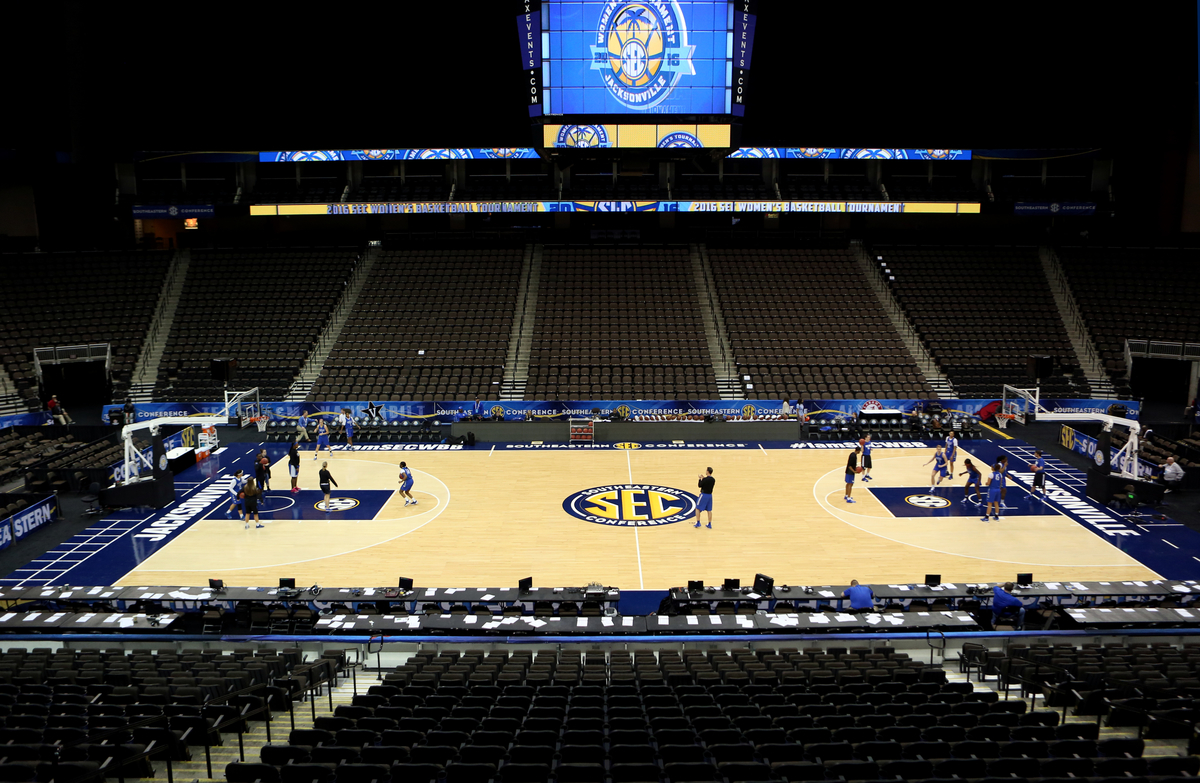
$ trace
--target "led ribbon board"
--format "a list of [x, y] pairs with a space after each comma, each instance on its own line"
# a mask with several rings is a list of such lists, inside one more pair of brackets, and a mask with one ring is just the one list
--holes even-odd
[[740, 212], [744, 213], [815, 212], [917, 214], [980, 214], [980, 203], [939, 202], [774, 201], [651, 201], [487, 201], [331, 203], [325, 204], [267, 204], [250, 206], [251, 216], [342, 215], [506, 213], [562, 212]]

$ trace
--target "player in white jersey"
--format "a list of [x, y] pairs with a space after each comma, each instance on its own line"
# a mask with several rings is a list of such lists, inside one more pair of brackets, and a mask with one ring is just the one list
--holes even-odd
[[243, 518], [244, 501], [242, 493], [247, 482], [248, 478], [244, 476], [242, 469], [235, 472], [233, 484], [228, 488], [232, 498], [231, 504], [226, 513], [226, 518], [231, 520], [234, 509], [238, 509], [238, 515], [239, 519]]

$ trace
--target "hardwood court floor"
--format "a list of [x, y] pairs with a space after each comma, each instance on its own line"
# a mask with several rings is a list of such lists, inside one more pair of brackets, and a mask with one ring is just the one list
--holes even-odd
[[[538, 585], [581, 585], [593, 581], [626, 589], [662, 589], [699, 578], [710, 584], [734, 576], [748, 583], [758, 571], [773, 576], [777, 584], [847, 584], [851, 578], [882, 584], [919, 582], [927, 572], [941, 574], [944, 582], [1007, 581], [1020, 572], [1033, 572], [1039, 581], [1153, 579], [1157, 574], [1076, 521], [1047, 509], [1033, 516], [1014, 511], [999, 522], [981, 523], [977, 513], [948, 517], [894, 516], [888, 505], [857, 484], [854, 505], [843, 503], [846, 451], [744, 448], [739, 450], [521, 451], [480, 449], [475, 451], [385, 452], [335, 452], [329, 468], [342, 487], [333, 497], [352, 496], [356, 490], [395, 490], [398, 462], [403, 458], [415, 469], [418, 506], [405, 507], [398, 494], [386, 500], [373, 519], [349, 520], [336, 511], [326, 519], [278, 519], [258, 531], [226, 519], [221, 506], [117, 582], [126, 585], [204, 584], [212, 576], [234, 585], [274, 584], [279, 576], [294, 576], [299, 584], [386, 586], [407, 575], [418, 585], [477, 587], [512, 586], [530, 574]], [[716, 478], [714, 530], [679, 523], [653, 527], [610, 527], [573, 518], [563, 510], [563, 501], [574, 492], [609, 484], [658, 484], [696, 493], [697, 474], [711, 464]], [[928, 492], [930, 449], [875, 449], [872, 488]], [[302, 462], [301, 487], [313, 487], [316, 466], [308, 457]], [[951, 490], [940, 492], [957, 506], [962, 495], [961, 478]], [[272, 466], [275, 476], [287, 476], [285, 459]], [[963, 456], [985, 464], [966, 447]], [[980, 446], [992, 457], [995, 445]]]

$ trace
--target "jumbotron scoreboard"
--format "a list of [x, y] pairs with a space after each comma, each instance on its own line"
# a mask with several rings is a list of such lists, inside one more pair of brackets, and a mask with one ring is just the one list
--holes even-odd
[[[517, 22], [526, 103], [531, 121], [548, 129], [537, 132], [539, 147], [728, 147], [728, 125], [744, 117], [749, 89], [758, 0], [517, 0]], [[653, 130], [637, 131], [636, 125], [653, 126]]]

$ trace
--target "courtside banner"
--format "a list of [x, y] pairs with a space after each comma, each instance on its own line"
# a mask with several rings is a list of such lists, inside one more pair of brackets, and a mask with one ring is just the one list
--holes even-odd
[[[837, 400], [804, 400], [805, 413], [814, 419], [832, 419], [856, 416], [860, 412], [897, 411], [905, 416], [924, 412], [931, 401], [925, 400], [883, 400], [871, 399]], [[1133, 401], [1055, 398], [1041, 398], [1040, 403], [1048, 412], [1073, 413], [1106, 413], [1111, 405], [1121, 405], [1127, 408], [1127, 418], [1137, 420], [1140, 403]], [[960, 400], [939, 400], [944, 410], [954, 414], [976, 416], [982, 419], [989, 419], [1002, 407], [1002, 400], [974, 399]]]
[[[596, 414], [607, 417], [616, 416], [632, 420], [662, 421], [677, 418], [701, 418], [708, 416], [737, 419], [780, 418], [783, 400], [702, 400], [698, 401], [646, 400], [506, 401], [481, 401], [478, 415], [488, 419], [521, 420], [562, 420]], [[444, 422], [469, 418], [476, 414], [473, 400], [426, 402], [400, 402], [379, 400], [370, 402], [265, 402], [261, 404], [263, 414], [275, 425], [294, 423], [302, 415], [330, 419], [347, 410], [357, 420], [371, 422], [417, 422], [433, 419]], [[857, 399], [853, 400], [806, 400], [802, 403], [805, 414], [816, 420], [855, 416], [860, 412], [894, 410], [906, 416], [924, 411], [931, 401]], [[144, 403], [137, 406], [137, 420], [158, 418], [219, 415], [224, 409], [223, 402], [199, 403]], [[1049, 411], [1080, 413], [1105, 413], [1111, 404], [1127, 406], [1129, 419], [1137, 419], [1138, 405], [1135, 401], [1058, 399], [1043, 398], [1040, 403]], [[974, 399], [970, 400], [940, 400], [943, 408], [953, 413], [990, 418], [1002, 404], [1001, 400]], [[105, 405], [102, 410], [102, 421], [110, 423], [110, 412], [121, 409], [121, 405]]]
[[58, 508], [55, 496], [51, 495], [0, 521], [0, 550], [6, 549], [15, 542], [22, 539], [38, 528], [54, 521], [58, 518]]
[[[1093, 457], [1098, 445], [1098, 440], [1064, 424], [1060, 431], [1060, 444], [1065, 447], [1088, 457]], [[1151, 479], [1159, 473], [1159, 466], [1142, 459], [1138, 458], [1136, 475], [1140, 478]], [[1119, 447], [1110, 447], [1112, 463], [1114, 470], [1124, 470], [1129, 457], [1117, 458]]]
[[0, 416], [0, 429], [16, 426], [37, 426], [50, 424], [54, 423], [50, 412], [42, 411], [44, 412], [14, 414], [4, 416]]
[[656, 212], [830, 213], [980, 214], [980, 203], [868, 201], [649, 201], [498, 201], [390, 202], [288, 204], [259, 204], [250, 206], [251, 216], [426, 214], [523, 213], [596, 212], [605, 213]]
[[[591, 416], [596, 409], [603, 416], [616, 415], [633, 420], [666, 420], [670, 418], [716, 416], [727, 418], [760, 418], [781, 416], [782, 401], [711, 400], [706, 401], [583, 400], [546, 402], [530, 401], [481, 401], [479, 415], [488, 419], [500, 418], [511, 421], [534, 420], [565, 420], [572, 417]], [[262, 413], [268, 417], [269, 425], [294, 424], [302, 416], [331, 419], [348, 410], [355, 419], [368, 422], [418, 422], [426, 420], [453, 421], [473, 417], [475, 413], [474, 400], [430, 402], [397, 402], [380, 400], [373, 402], [327, 402], [305, 403], [265, 402], [261, 404]], [[160, 417], [218, 416], [225, 409], [222, 402], [186, 403], [145, 403], [137, 405], [137, 420], [142, 421]], [[121, 405], [105, 405], [102, 410], [102, 422], [111, 423], [110, 413], [121, 410]]]

